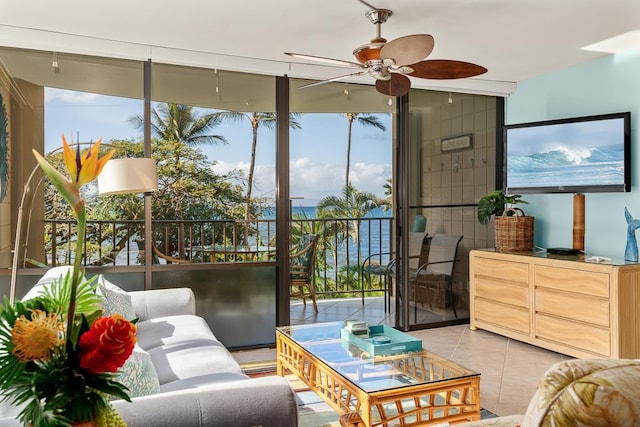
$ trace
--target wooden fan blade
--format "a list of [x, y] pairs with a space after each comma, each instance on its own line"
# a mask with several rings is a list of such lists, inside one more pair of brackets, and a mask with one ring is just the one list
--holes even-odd
[[471, 77], [486, 73], [488, 70], [484, 67], [469, 62], [450, 60], [427, 60], [412, 64], [409, 66], [415, 70], [411, 73], [406, 73], [410, 76], [427, 79], [458, 79]]
[[297, 89], [302, 89], [320, 85], [346, 79], [350, 77], [361, 75], [367, 72], [364, 69], [363, 71], [335, 77], [328, 79], [312, 83], [301, 86]]
[[380, 59], [393, 59], [396, 65], [407, 65], [415, 63], [424, 59], [432, 52], [434, 45], [434, 40], [432, 36], [428, 34], [416, 34], [397, 38], [387, 43], [381, 48], [380, 55]]
[[308, 60], [325, 63], [333, 65], [343, 66], [354, 68], [365, 68], [362, 64], [354, 62], [323, 57], [310, 55], [287, 52], [285, 54], [293, 57]]
[[387, 80], [376, 80], [376, 87], [377, 91], [383, 94], [391, 96], [402, 96], [406, 95], [409, 91], [411, 87], [410, 79], [404, 75], [396, 73], [391, 73], [391, 79]]

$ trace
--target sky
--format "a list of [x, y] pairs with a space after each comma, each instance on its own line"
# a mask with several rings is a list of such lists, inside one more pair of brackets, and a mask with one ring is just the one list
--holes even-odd
[[[323, 196], [340, 194], [344, 186], [346, 161], [347, 121], [344, 114], [327, 113], [323, 114], [304, 114], [298, 118], [302, 129], [292, 129], [290, 135], [290, 155], [291, 197], [296, 199], [294, 204], [302, 206], [314, 206]], [[128, 123], [128, 118], [143, 113], [143, 101], [137, 100], [47, 88], [45, 94], [45, 152], [60, 147], [62, 133], [68, 140], [88, 142], [102, 137], [104, 142], [116, 139], [141, 139], [141, 132]], [[384, 196], [384, 183], [391, 177], [392, 127], [390, 115], [379, 115], [387, 130], [354, 124], [352, 134], [350, 181], [358, 190], [372, 192], [380, 197]], [[227, 145], [208, 146], [201, 148], [210, 160], [218, 163], [213, 167], [216, 172], [224, 173], [234, 169], [243, 169], [247, 173], [250, 160], [252, 132], [249, 123], [246, 119], [239, 123], [227, 122], [214, 130], [216, 134], [223, 135], [228, 141]], [[261, 126], [259, 130], [253, 196], [275, 197], [275, 131]]]

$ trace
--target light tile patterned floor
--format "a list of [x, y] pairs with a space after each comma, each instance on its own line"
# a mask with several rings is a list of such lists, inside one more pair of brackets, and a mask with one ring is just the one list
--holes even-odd
[[[409, 333], [423, 340], [423, 347], [457, 362], [468, 368], [481, 373], [481, 406], [494, 413], [501, 415], [523, 414], [542, 376], [553, 364], [571, 358], [566, 356], [481, 330], [471, 331], [468, 325], [455, 326], [414, 331]], [[318, 301], [319, 313], [314, 313], [311, 304], [304, 308], [302, 304], [292, 304], [291, 311], [292, 324], [297, 324], [332, 321], [356, 318], [374, 324], [393, 324], [393, 315], [384, 313], [382, 298], [366, 298], [364, 308], [360, 298], [351, 300]], [[258, 349], [256, 350], [234, 352], [234, 356], [241, 363], [264, 360], [275, 360], [275, 349]]]

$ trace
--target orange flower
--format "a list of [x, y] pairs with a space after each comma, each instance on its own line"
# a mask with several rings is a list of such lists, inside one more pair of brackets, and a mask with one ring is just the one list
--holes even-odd
[[78, 189], [83, 185], [90, 182], [98, 176], [106, 163], [114, 154], [113, 150], [108, 153], [100, 159], [98, 157], [99, 149], [102, 139], [100, 139], [81, 155], [80, 150], [77, 151], [69, 146], [63, 133], [62, 137], [64, 150], [63, 154], [66, 167], [72, 181]]
[[103, 317], [96, 320], [87, 332], [81, 336], [78, 344], [80, 357], [80, 366], [88, 370], [93, 373], [112, 372], [116, 372], [125, 362], [132, 352], [136, 341], [136, 326], [120, 315], [116, 314], [109, 317]]
[[73, 209], [77, 216], [84, 215], [84, 202], [80, 196], [79, 190], [81, 186], [93, 180], [99, 175], [107, 161], [111, 158], [114, 153], [113, 149], [102, 158], [98, 158], [99, 149], [102, 139], [100, 139], [81, 155], [80, 150], [76, 151], [69, 146], [63, 134], [63, 155], [65, 164], [70, 178], [66, 177], [52, 166], [46, 159], [35, 150], [33, 152], [44, 173], [49, 178], [56, 188]]
[[49, 360], [52, 353], [57, 347], [63, 344], [64, 326], [59, 320], [55, 313], [48, 313], [38, 309], [32, 311], [31, 315], [31, 319], [27, 319], [23, 314], [16, 320], [11, 331], [12, 339], [15, 345], [12, 353], [20, 362], [24, 363], [35, 360]]

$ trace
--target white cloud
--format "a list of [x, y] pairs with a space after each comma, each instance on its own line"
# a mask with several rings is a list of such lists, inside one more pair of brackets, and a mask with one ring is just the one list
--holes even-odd
[[[290, 193], [291, 197], [303, 197], [303, 199], [295, 201], [296, 205], [315, 205], [322, 198], [328, 195], [339, 195], [344, 187], [345, 171], [345, 165], [314, 162], [312, 159], [304, 157], [292, 160], [290, 165], [291, 185]], [[352, 165], [350, 173], [350, 180], [354, 186], [360, 190], [373, 193], [380, 197], [384, 197], [384, 190], [383, 186], [391, 175], [391, 164], [371, 164], [357, 163]], [[274, 198], [275, 193], [275, 165], [256, 165], [254, 173], [254, 195]], [[248, 173], [248, 163], [242, 162], [233, 164], [221, 161], [212, 169], [217, 173], [226, 173], [235, 169], [243, 169], [246, 177]]]

